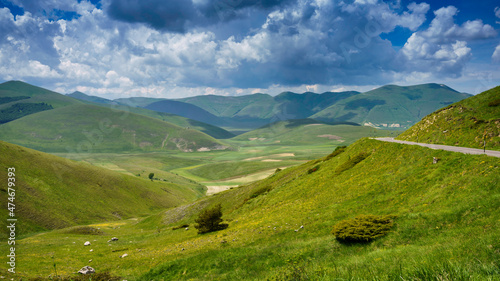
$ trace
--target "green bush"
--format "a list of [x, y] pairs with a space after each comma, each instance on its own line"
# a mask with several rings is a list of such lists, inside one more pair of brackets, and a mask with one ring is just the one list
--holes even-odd
[[489, 108], [490, 107], [494, 107], [500, 105], [500, 99], [495, 99], [497, 100], [494, 100], [488, 103]]
[[222, 215], [221, 206], [222, 205], [218, 204], [212, 208], [203, 210], [195, 221], [197, 223], [194, 227], [198, 230], [198, 234], [201, 234], [221, 230], [227, 228], [229, 224], [222, 224]]
[[318, 169], [319, 171], [320, 165], [317, 165], [309, 169], [307, 173], [310, 174], [317, 171]]
[[339, 174], [354, 167], [357, 164], [367, 158], [370, 154], [365, 152], [362, 152], [357, 155], [351, 158], [339, 166], [337, 168], [335, 171], [336, 174]]
[[395, 216], [388, 215], [384, 216], [366, 215], [360, 215], [352, 219], [344, 220], [338, 223], [333, 227], [332, 234], [335, 235], [336, 239], [342, 242], [368, 242], [385, 235], [389, 232], [393, 225], [393, 220]]
[[325, 161], [337, 156], [340, 154], [345, 151], [346, 147], [347, 146], [338, 146], [333, 152], [325, 157]]

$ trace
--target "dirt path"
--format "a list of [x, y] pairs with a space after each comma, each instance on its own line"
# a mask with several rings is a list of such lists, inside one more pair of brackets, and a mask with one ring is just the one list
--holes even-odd
[[417, 145], [430, 148], [433, 149], [438, 149], [467, 154], [485, 154], [489, 156], [496, 157], [500, 158], [500, 151], [486, 150], [485, 153], [483, 149], [479, 149], [463, 147], [452, 146], [444, 145], [431, 144], [421, 143], [406, 141], [395, 140], [394, 138], [384, 137], [382, 138], [375, 138], [376, 140], [388, 142], [400, 143], [402, 144]]

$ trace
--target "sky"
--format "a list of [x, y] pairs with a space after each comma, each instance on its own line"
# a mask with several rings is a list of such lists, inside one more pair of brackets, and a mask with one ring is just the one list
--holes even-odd
[[393, 0], [90, 0], [0, 0], [0, 82], [19, 80], [65, 94], [77, 91], [110, 99], [125, 97], [152, 97], [175, 98], [211, 94], [232, 96], [256, 93], [278, 94], [284, 91], [303, 92], [316, 92], [356, 90], [367, 91], [386, 84], [411, 85], [426, 83], [446, 84], [458, 91], [476, 94], [500, 84], [500, 3], [495, 0], [437, 0], [417, 1]]

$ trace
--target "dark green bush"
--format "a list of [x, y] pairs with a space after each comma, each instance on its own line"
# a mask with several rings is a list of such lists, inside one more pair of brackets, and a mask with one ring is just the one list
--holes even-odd
[[308, 170], [308, 174], [310, 174], [317, 171], [318, 169], [319, 171], [320, 165], [317, 165], [313, 167]]
[[500, 105], [500, 99], [495, 99], [497, 100], [494, 100], [488, 103], [489, 108], [490, 107], [494, 107]]
[[336, 174], [339, 174], [354, 167], [357, 164], [367, 158], [370, 154], [365, 152], [362, 152], [357, 155], [351, 158], [339, 166], [337, 168], [335, 171]]
[[338, 155], [345, 151], [346, 147], [347, 146], [338, 146], [333, 152], [325, 157], [325, 161], [337, 156]]
[[212, 208], [203, 210], [195, 221], [197, 223], [194, 227], [198, 230], [198, 234], [201, 234], [221, 230], [227, 228], [229, 224], [222, 224], [222, 215], [221, 206], [222, 205], [218, 204]]
[[338, 223], [333, 227], [332, 234], [335, 235], [336, 239], [341, 242], [368, 242], [385, 235], [389, 232], [393, 225], [393, 220], [395, 216], [388, 215], [384, 216], [366, 215], [360, 215], [352, 219], [344, 220]]

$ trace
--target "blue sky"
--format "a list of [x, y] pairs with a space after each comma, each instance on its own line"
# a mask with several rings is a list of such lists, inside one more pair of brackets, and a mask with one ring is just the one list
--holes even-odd
[[471, 1], [341, 0], [127, 0], [82, 1], [72, 0], [0, 0], [0, 81], [20, 80], [63, 93], [77, 91], [108, 98], [138, 96], [175, 98], [204, 94], [239, 95], [260, 92], [274, 95], [286, 90], [298, 92], [312, 91], [317, 92], [351, 90], [366, 91], [385, 84], [411, 85], [432, 82], [445, 84], [459, 91], [475, 94], [500, 84], [500, 3], [496, 1]]

